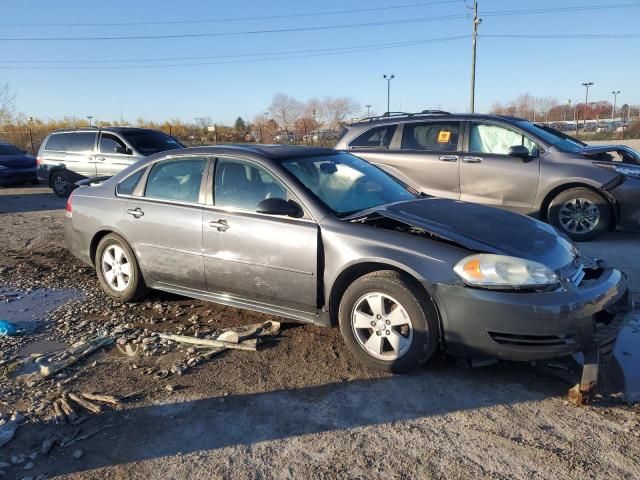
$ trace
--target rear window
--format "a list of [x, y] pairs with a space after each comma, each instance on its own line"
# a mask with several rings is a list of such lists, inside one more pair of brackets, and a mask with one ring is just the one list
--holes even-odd
[[45, 150], [76, 152], [93, 151], [95, 145], [97, 134], [96, 132], [70, 132], [68, 133], [52, 134], [45, 146]]
[[384, 125], [369, 130], [362, 134], [352, 141], [349, 145], [351, 147], [380, 148], [388, 148], [390, 144], [396, 129], [396, 125]]
[[117, 185], [117, 193], [120, 195], [132, 195], [132, 194], [140, 180], [145, 170], [144, 168], [141, 169], [124, 180]]
[[9, 144], [0, 143], [0, 155], [10, 155], [21, 154], [24, 152], [19, 149], [13, 145]]

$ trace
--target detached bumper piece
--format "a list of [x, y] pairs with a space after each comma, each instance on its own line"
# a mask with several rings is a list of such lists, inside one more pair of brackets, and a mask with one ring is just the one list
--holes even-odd
[[[602, 311], [596, 321], [596, 332], [594, 336], [595, 345], [583, 351], [584, 360], [583, 369], [580, 382], [573, 387], [568, 392], [568, 400], [575, 405], [580, 406], [589, 404], [593, 399], [597, 387], [600, 364], [606, 365], [612, 357], [619, 331], [622, 328], [628, 317], [628, 310], [623, 307], [617, 312], [609, 310]], [[632, 307], [632, 303], [627, 303], [628, 307]], [[610, 315], [608, 323], [607, 320], [607, 315]]]

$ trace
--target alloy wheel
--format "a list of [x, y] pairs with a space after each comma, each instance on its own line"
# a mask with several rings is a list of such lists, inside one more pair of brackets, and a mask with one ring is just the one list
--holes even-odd
[[355, 337], [360, 345], [367, 353], [376, 358], [388, 361], [396, 360], [406, 354], [410, 347], [413, 340], [413, 326], [410, 318], [405, 308], [394, 298], [384, 293], [378, 292], [371, 292], [363, 296], [356, 302], [351, 315], [351, 323]]
[[112, 244], [105, 249], [102, 256], [102, 272], [105, 280], [109, 287], [118, 292], [122, 292], [128, 287], [131, 277], [131, 264], [128, 259], [124, 250], [118, 245]]
[[574, 198], [563, 204], [559, 212], [559, 220], [562, 227], [567, 231], [574, 234], [584, 234], [592, 231], [597, 228], [600, 220], [600, 211], [597, 205], [590, 200], [583, 198]]
[[53, 182], [53, 188], [55, 192], [61, 195], [66, 193], [68, 187], [68, 183], [66, 178], [63, 174], [58, 174], [54, 177]]

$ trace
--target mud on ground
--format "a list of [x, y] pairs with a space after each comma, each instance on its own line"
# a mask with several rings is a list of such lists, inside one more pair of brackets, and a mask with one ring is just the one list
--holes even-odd
[[[580, 409], [565, 402], [566, 390], [577, 377], [577, 369], [568, 362], [546, 367], [539, 365], [501, 363], [481, 368], [469, 368], [461, 360], [440, 356], [415, 373], [396, 377], [362, 368], [347, 352], [337, 330], [286, 323], [279, 338], [256, 352], [231, 351], [159, 380], [153, 373], [187, 362], [195, 353], [184, 347], [141, 343], [153, 331], [194, 334], [276, 318], [156, 292], [142, 302], [123, 306], [110, 301], [101, 293], [92, 270], [76, 261], [63, 249], [62, 227], [64, 203], [41, 188], [0, 189], [0, 288], [22, 292], [32, 289], [72, 289], [83, 296], [50, 312], [32, 334], [0, 339], [0, 413], [20, 412], [27, 417], [10, 443], [0, 448], [0, 469], [6, 478], [122, 479], [243, 478], [560, 478], [640, 478], [640, 407], [626, 402], [615, 386], [607, 388], [592, 406]], [[62, 375], [29, 388], [15, 380], [9, 365], [29, 345], [69, 344], [106, 330], [134, 340], [139, 354], [131, 358], [114, 347], [104, 349], [64, 371]], [[76, 426], [52, 424], [52, 402], [62, 391], [106, 393], [127, 399]], [[587, 250], [614, 251], [621, 261], [633, 257], [637, 239], [623, 235], [590, 244]], [[45, 438], [79, 438], [93, 433], [91, 437], [67, 447], [55, 446], [46, 455], [40, 451]], [[634, 291], [640, 283], [634, 276]]]

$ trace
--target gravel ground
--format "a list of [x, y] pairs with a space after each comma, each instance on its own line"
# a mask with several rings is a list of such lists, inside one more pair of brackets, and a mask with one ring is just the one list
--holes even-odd
[[[143, 302], [126, 305], [113, 304], [101, 292], [91, 269], [75, 261], [64, 249], [61, 230], [64, 202], [52, 196], [46, 188], [0, 189], [0, 293], [32, 290], [34, 313], [44, 304], [42, 287], [56, 291], [71, 289], [79, 296], [42, 316], [47, 320], [27, 336], [0, 338], [0, 414], [9, 415], [16, 410], [27, 417], [10, 443], [0, 448], [0, 478], [123, 479], [242, 478], [545, 478], [640, 478], [640, 406], [625, 402], [616, 385], [603, 384], [602, 393], [590, 407], [578, 408], [566, 403], [566, 390], [579, 374], [572, 361], [543, 365], [500, 363], [481, 368], [468, 368], [463, 360], [440, 356], [415, 373], [399, 376], [376, 373], [353, 362], [336, 329], [286, 324], [279, 338], [257, 352], [232, 351], [202, 363], [193, 350], [147, 340], [151, 331], [202, 334], [224, 328], [265, 321], [272, 317], [156, 292]], [[52, 379], [29, 388], [14, 378], [13, 362], [22, 349], [71, 343], [105, 331], [130, 341], [140, 352], [132, 358], [111, 347], [98, 352]], [[108, 408], [77, 426], [53, 424], [51, 403], [63, 391], [99, 392], [127, 398], [114, 408]], [[628, 270], [635, 293], [640, 287], [640, 248], [636, 235], [613, 234], [581, 247], [588, 253], [604, 257]], [[70, 447], [54, 446], [50, 453], [42, 454], [43, 440], [74, 437], [78, 440]], [[173, 368], [184, 371], [158, 380], [152, 373]]]

